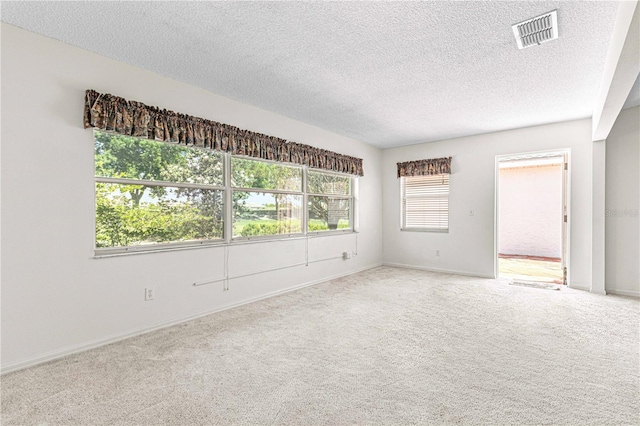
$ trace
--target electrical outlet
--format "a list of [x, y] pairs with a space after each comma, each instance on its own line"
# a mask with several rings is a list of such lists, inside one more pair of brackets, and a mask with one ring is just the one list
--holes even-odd
[[351, 253], [347, 252], [343, 252], [342, 256], [343, 260], [346, 260], [351, 258]]
[[151, 287], [147, 287], [149, 288], [145, 288], [145, 301], [154, 300], [155, 298], [155, 288]]
[[440, 256], [440, 250], [436, 250], [436, 256]]

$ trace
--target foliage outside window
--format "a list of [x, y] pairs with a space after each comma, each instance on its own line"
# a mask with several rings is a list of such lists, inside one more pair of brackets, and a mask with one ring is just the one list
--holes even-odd
[[[308, 170], [304, 167], [235, 157], [230, 158], [231, 170], [224, 170], [225, 154], [213, 151], [120, 135], [95, 131], [96, 249], [113, 251], [146, 250], [161, 244], [174, 244], [192, 245], [247, 237], [303, 234], [308, 231], [352, 230], [352, 215], [351, 176]], [[229, 236], [225, 236], [225, 193], [231, 196]], [[303, 188], [304, 179], [308, 184]], [[304, 208], [305, 198], [308, 206]]]
[[307, 176], [308, 212], [308, 231], [312, 232], [317, 231], [323, 231], [343, 229], [352, 229], [352, 221], [351, 217], [353, 200], [351, 194], [351, 177], [316, 171], [308, 171]]
[[401, 186], [401, 216], [402, 220], [401, 229], [406, 230], [414, 230], [436, 232], [448, 232], [449, 205], [448, 201], [449, 195], [449, 174], [441, 174], [437, 175], [413, 176], [404, 176], [400, 178]]
[[264, 235], [294, 234], [302, 232], [302, 202], [303, 198], [302, 187], [302, 166], [291, 166], [232, 157], [231, 162], [231, 185], [233, 189], [233, 237], [252, 237]]
[[148, 140], [95, 131], [96, 248], [143, 246], [173, 242], [198, 242], [223, 238], [223, 155], [213, 152]]

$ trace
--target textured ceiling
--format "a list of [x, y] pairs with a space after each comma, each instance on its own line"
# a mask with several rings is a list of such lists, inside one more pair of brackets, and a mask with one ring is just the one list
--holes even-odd
[[[593, 113], [617, 6], [615, 2], [558, 1], [464, 2], [32, 2], [1, 2], [3, 21], [157, 73], [256, 106], [380, 147], [391, 147], [587, 117]], [[510, 25], [558, 8], [559, 39], [521, 51], [517, 49]]]

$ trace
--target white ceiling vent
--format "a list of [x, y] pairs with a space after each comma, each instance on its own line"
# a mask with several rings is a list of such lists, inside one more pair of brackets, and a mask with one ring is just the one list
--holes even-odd
[[512, 27], [519, 49], [522, 49], [536, 45], [558, 38], [557, 10], [550, 12], [514, 25]]

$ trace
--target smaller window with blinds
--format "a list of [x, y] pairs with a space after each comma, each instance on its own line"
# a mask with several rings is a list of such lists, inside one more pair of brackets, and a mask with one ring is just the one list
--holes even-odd
[[438, 174], [436, 175], [414, 176], [404, 176], [400, 178], [401, 190], [401, 229], [411, 231], [444, 232], [448, 232], [449, 199], [449, 174]]

